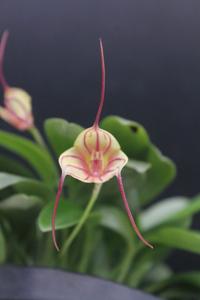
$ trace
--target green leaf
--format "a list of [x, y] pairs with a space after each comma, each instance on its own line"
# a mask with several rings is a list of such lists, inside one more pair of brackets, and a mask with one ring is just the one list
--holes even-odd
[[[83, 212], [82, 208], [73, 202], [72, 202], [68, 200], [66, 201], [62, 200], [59, 204], [57, 211], [57, 214], [55, 224], [55, 228], [58, 229], [62, 229], [70, 227], [77, 224]], [[41, 231], [44, 232], [51, 231], [52, 229], [52, 225], [51, 223], [53, 210], [54, 202], [52, 201], [45, 206], [40, 213], [38, 220], [38, 224]]]
[[124, 179], [125, 189], [130, 203], [133, 202], [137, 204], [137, 206], [145, 205], [146, 204], [164, 190], [174, 177], [176, 172], [175, 166], [172, 161], [167, 158], [161, 154], [159, 150], [151, 145], [146, 156], [146, 161], [150, 163], [151, 166], [145, 173], [141, 174], [133, 170], [126, 168], [123, 170], [122, 175]]
[[160, 202], [155, 204], [149, 208], [143, 211], [140, 215], [140, 220], [143, 230], [149, 230], [157, 226], [161, 225], [165, 223], [171, 224], [175, 222], [183, 219], [187, 219], [194, 214], [200, 211], [200, 197], [199, 195], [190, 200], [185, 197], [177, 197], [166, 199]]
[[173, 198], [165, 199], [160, 202], [153, 205], [147, 209], [140, 213], [140, 219], [141, 227], [145, 230], [149, 230], [164, 223], [174, 217], [178, 215], [178, 213], [188, 206], [188, 199], [184, 197], [175, 197]]
[[130, 159], [129, 158], [127, 165], [126, 163], [126, 167], [136, 171], [137, 172], [142, 174], [144, 173], [151, 168], [151, 164], [146, 162]]
[[[197, 293], [198, 296], [200, 292], [200, 272], [196, 271], [191, 272], [178, 273], [176, 274], [171, 276], [167, 279], [162, 280], [157, 280], [148, 287], [147, 286], [147, 291], [158, 294], [164, 296], [168, 297], [170, 296], [173, 297], [168, 299], [174, 299], [175, 295], [177, 295], [177, 299], [193, 299], [191, 295]], [[199, 299], [195, 297], [194, 298], [195, 299]], [[188, 297], [189, 294], [190, 296]]]
[[139, 160], [142, 160], [145, 155], [145, 154], [148, 149], [149, 143], [150, 143], [148, 135], [144, 128], [139, 123], [121, 118], [117, 116], [108, 116], [102, 120], [101, 125], [102, 128], [108, 131], [116, 137], [121, 146], [123, 151], [128, 155], [128, 157]]
[[176, 300], [199, 300], [199, 291], [191, 290], [189, 288], [181, 286], [182, 287], [170, 288], [160, 294], [161, 299]]
[[15, 134], [5, 132], [1, 130], [0, 131], [0, 146], [16, 154], [17, 154], [25, 160], [35, 169], [42, 179], [43, 179], [47, 182], [52, 183], [55, 181], [57, 173], [54, 163], [48, 152], [29, 140], [25, 138], [19, 136]]
[[136, 171], [132, 173], [133, 182], [131, 183], [131, 176], [127, 179], [130, 183], [128, 184], [132, 191], [130, 193], [133, 195], [136, 202], [146, 204], [165, 189], [170, 182], [174, 179], [176, 172], [175, 166], [171, 160], [166, 157], [151, 143], [147, 133], [143, 127], [138, 123], [120, 118], [115, 116], [111, 116], [106, 118], [102, 121], [102, 127], [107, 130], [114, 135], [119, 142], [123, 151], [130, 157], [128, 158], [148, 164], [141, 170], [145, 172], [138, 172], [142, 168], [134, 168], [131, 170]]
[[145, 247], [141, 248], [142, 245], [140, 243], [140, 248], [131, 264], [130, 269], [130, 273], [127, 282], [129, 286], [134, 287], [140, 287], [144, 280], [146, 283], [146, 277], [147, 277], [149, 273], [146, 273], [153, 269], [153, 267], [160, 265], [164, 261], [165, 261], [169, 254], [169, 249], [164, 246], [156, 245], [155, 249], [153, 251], [149, 251], [149, 248]]
[[154, 283], [166, 280], [170, 279], [172, 275], [173, 274], [171, 268], [170, 270], [169, 266], [163, 263], [161, 263], [157, 264], [153, 263], [153, 267], [148, 273], [145, 277], [145, 281]]
[[4, 156], [6, 155], [1, 154], [0, 157], [0, 171], [3, 172], [20, 175], [26, 177], [33, 177], [33, 175], [31, 171], [20, 162], [10, 157]]
[[23, 194], [16, 194], [14, 195], [1, 201], [0, 202], [0, 211], [6, 212], [20, 210], [25, 210], [25, 211], [33, 208], [36, 207], [40, 206], [42, 202], [41, 199], [35, 196], [30, 196]]
[[29, 181], [30, 179], [29, 178], [25, 178], [20, 176], [10, 174], [1, 172], [0, 175], [0, 190], [16, 184], [20, 182], [22, 182], [27, 180]]
[[150, 240], [155, 243], [156, 247], [156, 243], [167, 246], [167, 247], [180, 249], [190, 251], [194, 253], [200, 254], [200, 234], [196, 231], [179, 228], [173, 227], [170, 227], [166, 228], [161, 228], [149, 235], [149, 240]]
[[23, 193], [31, 196], [34, 195], [39, 197], [47, 201], [55, 198], [55, 194], [52, 192], [51, 187], [50, 185], [44, 183], [37, 180], [29, 180], [27, 179], [26, 181], [22, 181], [13, 186], [14, 190], [18, 193]]
[[193, 271], [191, 272], [186, 272], [178, 274], [177, 274], [170, 279], [170, 282], [175, 283], [188, 284], [192, 286], [196, 287], [200, 289], [200, 272], [198, 271]]
[[132, 227], [130, 225], [129, 221], [127, 217], [122, 210], [117, 208], [113, 206], [102, 206], [95, 210], [95, 213], [100, 217], [99, 222], [100, 225], [113, 231], [114, 231], [123, 237], [127, 242], [127, 243], [132, 245], [134, 241], [134, 235]]
[[74, 123], [70, 123], [67, 121], [63, 119], [57, 118], [51, 118], [46, 120], [44, 126], [45, 132], [50, 143], [57, 156], [58, 156], [63, 152], [69, 148], [73, 146], [75, 140], [78, 135], [83, 129], [82, 127]]
[[19, 176], [12, 174], [0, 172], [0, 190], [4, 190], [3, 189], [11, 186], [17, 191], [20, 193], [23, 193], [31, 195], [35, 195], [39, 196], [43, 198], [46, 198], [52, 195], [52, 191], [49, 189], [47, 185], [41, 182], [40, 181], [25, 177]]
[[174, 178], [176, 174], [176, 168], [173, 162], [169, 159], [161, 154], [161, 153], [155, 146], [151, 145], [151, 146], [146, 157], [146, 160], [151, 164], [151, 168], [145, 173], [145, 177], [142, 185], [139, 191], [139, 198], [142, 203], [147, 203], [156, 196], [164, 190]]
[[171, 219], [168, 221], [172, 221], [181, 219], [186, 218], [200, 211], [200, 194], [189, 201], [186, 207], [172, 215]]
[[3, 235], [3, 233], [0, 227], [0, 263], [3, 263], [5, 261], [6, 257], [6, 244], [5, 239]]

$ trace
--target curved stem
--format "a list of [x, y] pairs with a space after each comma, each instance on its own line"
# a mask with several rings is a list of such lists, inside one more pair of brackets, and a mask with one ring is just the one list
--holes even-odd
[[40, 132], [37, 127], [33, 126], [35, 127], [30, 128], [29, 131], [33, 137], [37, 144], [39, 144], [42, 148], [47, 149], [47, 147], [43, 138]]
[[93, 245], [94, 239], [94, 228], [92, 228], [90, 222], [88, 222], [85, 227], [85, 237], [83, 246], [82, 253], [80, 261], [78, 265], [78, 272], [81, 273], [86, 273], [87, 271], [88, 264], [91, 257], [92, 248], [91, 245]]
[[102, 184], [95, 184], [92, 195], [84, 212], [78, 223], [64, 244], [60, 254], [62, 256], [66, 254], [68, 250], [68, 249], [76, 237], [79, 233], [89, 216], [92, 209], [97, 199], [101, 189]]
[[127, 275], [131, 265], [131, 263], [135, 254], [135, 253], [134, 249], [132, 245], [128, 245], [128, 247], [124, 257], [121, 263], [119, 271], [119, 274], [116, 280], [117, 282], [122, 283], [125, 279]]

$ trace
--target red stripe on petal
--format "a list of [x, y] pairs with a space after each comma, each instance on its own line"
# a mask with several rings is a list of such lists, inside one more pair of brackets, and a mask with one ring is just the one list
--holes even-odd
[[88, 171], [89, 170], [85, 170], [87, 169], [71, 164], [69, 164], [65, 167], [70, 167], [74, 168], [78, 170], [80, 170], [86, 173], [87, 175]]
[[83, 158], [78, 156], [79, 155], [72, 155], [68, 154], [70, 155], [63, 155], [62, 160], [65, 158], [73, 158], [81, 161], [81, 163], [83, 163], [86, 167], [87, 165]]
[[[5, 99], [6, 101], [5, 106], [9, 109], [11, 113], [15, 114], [19, 119], [23, 120], [27, 119], [30, 115], [30, 114], [29, 110], [27, 113], [27, 110], [24, 104], [18, 99], [13, 97], [14, 98], [10, 97]], [[24, 117], [22, 117], [16, 114], [16, 111], [13, 109], [12, 102], [16, 102], [19, 106], [23, 112], [24, 113]]]
[[116, 161], [125, 161], [125, 159], [123, 158], [117, 158], [119, 157], [115, 158], [109, 161], [107, 167], [111, 165]]
[[99, 135], [98, 129], [95, 130], [96, 134], [96, 151], [99, 152], [100, 148]]
[[104, 175], [108, 173], [115, 172], [115, 170], [113, 169], [109, 170], [107, 170], [102, 174]]
[[90, 155], [92, 152], [89, 148], [87, 144], [86, 139], [88, 132], [92, 129], [89, 130], [84, 133], [84, 137], [83, 141], [85, 149], [87, 150]]
[[111, 146], [112, 140], [111, 142], [111, 138], [109, 134], [105, 133], [105, 135], [108, 139], [108, 144], [103, 151], [103, 154], [106, 154], [109, 150]]
[[87, 180], [92, 176], [88, 175], [87, 178], [86, 176], [84, 180]]

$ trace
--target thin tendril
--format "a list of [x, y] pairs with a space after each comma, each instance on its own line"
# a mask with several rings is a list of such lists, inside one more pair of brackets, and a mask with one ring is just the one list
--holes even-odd
[[100, 102], [96, 116], [94, 124], [94, 127], [98, 127], [99, 122], [100, 118], [104, 103], [105, 95], [105, 68], [104, 53], [102, 41], [103, 40], [99, 39], [100, 43], [100, 47], [101, 61], [101, 69], [102, 73], [101, 82], [101, 93]]
[[130, 209], [129, 206], [124, 189], [123, 183], [122, 180], [121, 174], [118, 174], [117, 177], [117, 179], [119, 187], [120, 193], [121, 193], [125, 208], [127, 213], [132, 226], [136, 233], [139, 238], [144, 244], [152, 249], [154, 248], [151, 244], [144, 239], [139, 230], [134, 219]]
[[6, 47], [9, 34], [9, 32], [8, 31], [4, 31], [4, 32], [1, 39], [0, 46], [0, 81], [2, 85], [4, 90], [8, 87], [8, 84], [4, 76], [3, 68], [3, 64], [5, 52], [5, 49]]

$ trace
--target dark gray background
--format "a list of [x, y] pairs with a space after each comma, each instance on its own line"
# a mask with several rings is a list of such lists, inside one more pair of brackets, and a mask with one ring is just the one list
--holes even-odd
[[[106, 83], [106, 103], [103, 115], [115, 114], [141, 122], [147, 129], [153, 141], [163, 152], [174, 160], [178, 167], [178, 176], [174, 184], [165, 192], [164, 196], [177, 195], [184, 195], [193, 196], [200, 191], [199, 181], [200, 175], [199, 161], [200, 145], [199, 137], [200, 121], [199, 117], [200, 107], [200, 0], [195, 0], [100, 0], [74, 0], [56, 1], [46, 0], [22, 1], [0, 0], [0, 30], [9, 29], [11, 34], [6, 55], [5, 69], [8, 82], [12, 85], [22, 87], [28, 91], [33, 97], [33, 106], [37, 122], [42, 128], [42, 121], [48, 117], [62, 117], [86, 126], [90, 125], [94, 118], [100, 92], [100, 71], [98, 38], [102, 37], [104, 44], [107, 76]], [[200, 266], [200, 257], [178, 252], [171, 259], [173, 265], [176, 270], [195, 267], [197, 270]], [[200, 223], [196, 217], [194, 228], [200, 228]], [[0, 126], [6, 128], [10, 128], [1, 121]]]

